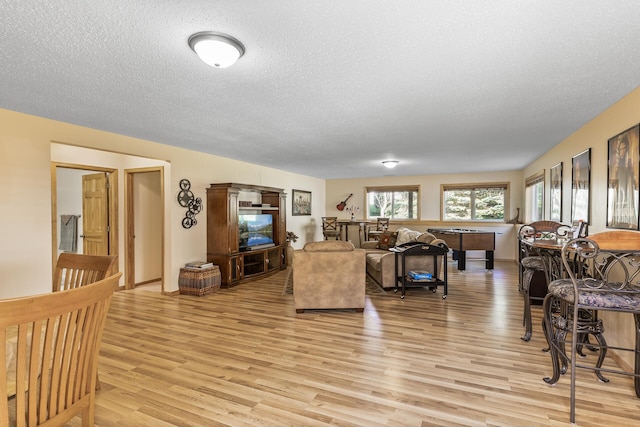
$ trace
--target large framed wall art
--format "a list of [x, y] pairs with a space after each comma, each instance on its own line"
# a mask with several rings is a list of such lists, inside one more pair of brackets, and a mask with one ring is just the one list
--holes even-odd
[[591, 150], [590, 148], [576, 155], [572, 159], [572, 168], [571, 221], [582, 221], [588, 224], [590, 221], [590, 172]]
[[292, 215], [295, 216], [307, 215], [311, 215], [311, 208], [312, 192], [308, 191], [292, 189]]
[[639, 133], [640, 125], [636, 125], [631, 128], [615, 136], [608, 140], [608, 174], [607, 197], [607, 228], [638, 230], [639, 225], [638, 208], [638, 190], [640, 161], [639, 140]]
[[560, 222], [562, 222], [562, 189], [563, 163], [561, 162], [550, 169], [550, 220]]

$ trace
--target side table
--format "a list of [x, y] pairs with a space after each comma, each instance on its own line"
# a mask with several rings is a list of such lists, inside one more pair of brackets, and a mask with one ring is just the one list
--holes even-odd
[[219, 290], [221, 285], [221, 275], [219, 266], [215, 265], [213, 267], [207, 268], [181, 268], [180, 271], [178, 283], [179, 287], [179, 293], [188, 295], [203, 296], [213, 292]]
[[[405, 290], [407, 286], [414, 287], [428, 287], [435, 293], [438, 286], [444, 286], [443, 300], [447, 298], [448, 289], [447, 280], [447, 266], [446, 257], [448, 253], [448, 248], [446, 245], [438, 246], [421, 243], [410, 242], [389, 249], [395, 253], [395, 283], [394, 292], [398, 291], [398, 283], [400, 283], [402, 288], [401, 297], [403, 300], [405, 296]], [[432, 279], [420, 280], [414, 280], [408, 277], [408, 271], [406, 271], [406, 258], [410, 256], [433, 256], [433, 266]], [[442, 279], [440, 278], [438, 260], [439, 255], [443, 257]]]

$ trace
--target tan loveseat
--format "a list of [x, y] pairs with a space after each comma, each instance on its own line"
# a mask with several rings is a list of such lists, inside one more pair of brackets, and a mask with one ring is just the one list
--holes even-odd
[[[383, 235], [380, 241], [369, 241], [361, 243], [361, 248], [366, 250], [366, 271], [368, 275], [380, 285], [383, 289], [388, 290], [394, 288], [395, 284], [394, 280], [395, 272], [395, 254], [387, 249], [378, 247], [385, 236]], [[431, 233], [412, 230], [407, 228], [401, 227], [394, 232], [390, 231], [385, 232], [385, 234], [396, 233], [395, 240], [390, 240], [391, 247], [413, 241], [432, 245], [447, 244], [442, 240], [437, 238]], [[433, 257], [429, 256], [423, 257], [407, 257], [406, 262], [406, 271], [418, 270], [434, 273]], [[439, 266], [438, 273], [442, 273], [442, 263], [445, 257], [438, 257]]]
[[294, 304], [296, 312], [300, 313], [307, 309], [331, 309], [350, 308], [360, 312], [364, 311], [366, 282], [365, 269], [365, 251], [361, 249], [355, 249], [351, 242], [329, 240], [323, 241], [306, 243], [303, 249], [293, 251], [293, 286]]

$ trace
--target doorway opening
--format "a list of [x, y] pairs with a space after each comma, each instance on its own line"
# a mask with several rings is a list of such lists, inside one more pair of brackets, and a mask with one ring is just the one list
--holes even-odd
[[158, 291], [164, 294], [164, 235], [163, 231], [164, 217], [163, 205], [164, 201], [164, 167], [125, 169], [125, 289], [132, 289], [142, 287], [147, 290]]
[[[57, 225], [61, 214], [81, 214], [80, 204], [75, 205], [69, 212], [62, 212], [59, 202], [60, 196], [65, 196], [63, 188], [58, 181], [64, 181], [64, 173], [71, 170], [80, 175], [88, 174], [107, 173], [109, 182], [108, 199], [108, 233], [107, 237], [109, 254], [118, 256], [118, 270], [123, 272], [121, 287], [132, 290], [136, 285], [151, 279], [158, 281], [153, 291], [166, 293], [167, 266], [170, 265], [170, 259], [165, 259], [171, 253], [164, 247], [170, 237], [170, 231], [165, 224], [167, 207], [164, 195], [167, 174], [171, 175], [171, 165], [167, 161], [128, 154], [71, 145], [52, 141], [51, 147], [52, 241], [53, 267], [57, 259], [60, 233]], [[149, 217], [159, 218], [160, 225], [155, 228], [153, 233], [145, 232], [145, 228], [127, 221], [141, 222], [144, 227]], [[160, 272], [156, 272], [149, 278], [135, 278], [149, 269], [138, 266], [140, 262], [148, 264], [154, 262]], [[161, 253], [160, 257], [150, 255], [152, 261], [145, 260], [150, 252], [129, 244], [134, 239], [138, 241], [138, 245]], [[139, 245], [152, 236], [157, 243]], [[81, 194], [81, 184], [76, 183], [74, 194]], [[137, 207], [138, 197], [144, 198], [143, 206]], [[155, 200], [144, 195], [149, 191], [154, 193]], [[85, 236], [83, 243], [86, 243], [86, 233], [82, 231], [78, 233]]]
[[83, 165], [52, 163], [51, 213], [52, 233], [52, 265], [54, 269], [60, 252], [67, 252], [96, 255], [118, 255], [118, 222], [117, 207], [118, 193], [117, 170], [115, 169]]

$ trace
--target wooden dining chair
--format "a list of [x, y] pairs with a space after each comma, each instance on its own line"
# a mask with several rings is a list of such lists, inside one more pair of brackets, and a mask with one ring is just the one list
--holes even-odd
[[335, 238], [335, 240], [340, 240], [341, 234], [341, 230], [338, 224], [337, 217], [322, 217], [322, 228], [324, 239], [326, 240], [330, 237]]
[[389, 218], [377, 218], [376, 225], [375, 229], [371, 228], [367, 231], [367, 240], [379, 240], [380, 236], [389, 228]]
[[[113, 255], [91, 255], [68, 253], [61, 253], [57, 261], [53, 279], [53, 292], [72, 289], [90, 284], [103, 279], [109, 275], [115, 272], [117, 257]], [[101, 388], [99, 377], [96, 382], [96, 391]]]
[[47, 425], [56, 426], [63, 425], [78, 415], [82, 415], [82, 426], [94, 426], [95, 391], [98, 355], [105, 321], [113, 293], [117, 289], [121, 272], [91, 284], [64, 291], [0, 301], [0, 359], [8, 363], [0, 363], [0, 395], [8, 397], [0, 399], [0, 425], [33, 426]]
[[53, 292], [71, 289], [89, 284], [102, 279], [115, 271], [117, 257], [110, 255], [104, 256], [67, 253], [61, 253], [57, 261], [53, 279]]

